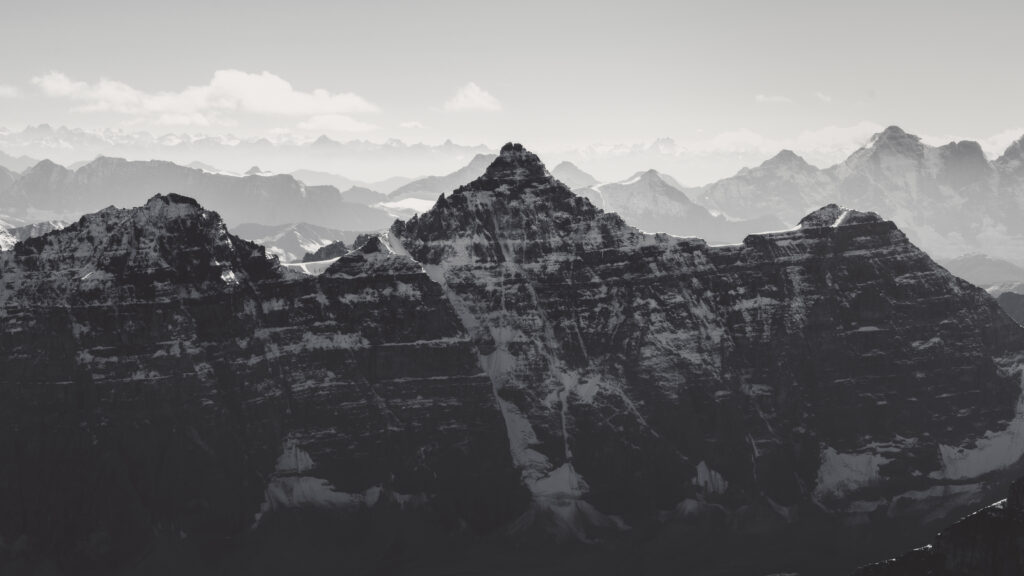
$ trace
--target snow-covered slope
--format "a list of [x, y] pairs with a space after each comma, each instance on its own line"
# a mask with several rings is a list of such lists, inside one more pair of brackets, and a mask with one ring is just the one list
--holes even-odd
[[53, 231], [62, 229], [67, 226], [67, 222], [60, 220], [53, 220], [29, 224], [25, 224], [19, 219], [15, 220], [11, 220], [0, 218], [0, 250], [8, 250], [17, 242], [36, 237]]

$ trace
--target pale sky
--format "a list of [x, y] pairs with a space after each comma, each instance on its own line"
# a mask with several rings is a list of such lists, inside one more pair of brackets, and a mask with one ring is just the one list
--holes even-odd
[[4, 0], [0, 57], [0, 126], [15, 130], [38, 122], [75, 127], [201, 133], [328, 135], [332, 138], [464, 143], [497, 146], [512, 139], [543, 150], [648, 142], [665, 137], [694, 148], [761, 142], [769, 147], [792, 142], [828, 146], [892, 123], [932, 139], [973, 138], [1001, 147], [1024, 134], [1024, 74], [1019, 72], [1024, 1], [957, 2], [904, 0], [812, 1], [463, 1], [90, 1]]

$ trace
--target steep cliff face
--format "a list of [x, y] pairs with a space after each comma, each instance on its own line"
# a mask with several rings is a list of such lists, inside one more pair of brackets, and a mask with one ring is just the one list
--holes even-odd
[[[319, 278], [293, 277], [265, 258], [263, 248], [228, 234], [221, 219], [189, 199], [173, 196], [155, 197], [141, 209], [104, 210], [55, 233], [19, 244], [15, 251], [2, 253], [0, 383], [3, 429], [0, 452], [12, 465], [0, 473], [4, 565], [27, 570], [50, 558], [66, 571], [108, 573], [156, 554], [157, 564], [198, 553], [207, 569], [221, 562], [242, 572], [274, 571], [274, 565], [250, 567], [248, 558], [223, 559], [241, 534], [261, 534], [296, 514], [327, 510], [369, 518], [410, 510], [428, 517], [427, 525], [478, 530], [508, 521], [519, 500], [518, 478], [507, 452], [500, 412], [463, 329], [439, 288], [408, 258], [352, 252]], [[356, 544], [348, 548], [350, 563], [367, 553]]]
[[587, 504], [631, 526], [657, 510], [674, 510], [681, 516], [713, 516], [726, 509], [741, 532], [771, 531], [827, 511], [849, 524], [911, 518], [921, 523], [988, 494], [985, 477], [1015, 463], [1024, 451], [1019, 441], [1022, 333], [982, 291], [948, 274], [915, 248], [893, 224], [874, 215], [828, 206], [804, 218], [796, 231], [748, 237], [742, 245], [714, 248], [701, 241], [640, 234], [612, 214], [604, 214], [548, 176], [538, 158], [517, 146], [507, 146], [482, 178], [440, 200], [432, 211], [392, 228], [393, 238], [444, 286], [453, 305], [472, 332], [500, 399], [516, 463], [536, 499]]
[[266, 259], [262, 248], [230, 235], [217, 215], [180, 196], [158, 196], [139, 209], [108, 209], [0, 254], [0, 456], [19, 465], [0, 468], [0, 556], [7, 566], [33, 568], [50, 559], [71, 572], [177, 566], [179, 572], [209, 569], [232, 574], [335, 571], [615, 573], [641, 566], [650, 573], [748, 573], [755, 570], [844, 569], [893, 553], [956, 513], [1001, 491], [1024, 453], [1020, 399], [1024, 332], [982, 291], [946, 273], [880, 216], [828, 205], [811, 213], [792, 231], [747, 237], [739, 246], [710, 247], [702, 240], [643, 234], [553, 180], [536, 156], [510, 143], [478, 179], [438, 200], [434, 208], [347, 252], [318, 277], [298, 276]]

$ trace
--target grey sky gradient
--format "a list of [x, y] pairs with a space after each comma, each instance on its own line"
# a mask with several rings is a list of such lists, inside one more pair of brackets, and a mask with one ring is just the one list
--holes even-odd
[[[156, 2], [101, 0], [91, 2], [6, 0], [0, 46], [0, 125], [13, 130], [40, 122], [78, 127], [180, 132], [232, 133], [244, 136], [326, 133], [337, 139], [356, 138], [497, 145], [511, 139], [551, 152], [597, 144], [645, 143], [664, 136], [697, 149], [723, 134], [726, 141], [762, 140], [772, 144], [810, 140], [861, 139], [872, 127], [894, 124], [934, 139], [961, 138], [990, 139], [989, 151], [1023, 134], [1024, 74], [1019, 73], [1021, 2], [831, 1], [716, 2], [484, 1]], [[297, 93], [355, 94], [366, 107], [318, 106], [282, 113], [235, 102], [185, 115], [98, 105], [82, 95], [103, 79], [119, 82], [144, 95], [179, 94], [189, 87], [209, 86], [217, 70], [257, 75], [266, 72], [289, 83]], [[77, 83], [76, 96], [45, 94], [47, 74], [56, 72]]]

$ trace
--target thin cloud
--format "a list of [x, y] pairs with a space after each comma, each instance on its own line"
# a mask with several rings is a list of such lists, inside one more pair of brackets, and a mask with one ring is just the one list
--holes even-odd
[[15, 98], [19, 96], [19, 90], [13, 86], [0, 84], [0, 98]]
[[105, 79], [92, 83], [75, 80], [60, 72], [54, 71], [32, 78], [32, 83], [49, 97], [66, 99], [80, 104], [74, 109], [83, 112], [101, 112], [106, 111], [130, 115], [152, 115], [166, 123], [177, 123], [193, 125], [207, 125], [217, 121], [212, 115], [219, 113], [248, 113], [262, 115], [303, 117], [378, 112], [378, 107], [356, 94], [347, 92], [333, 93], [321, 88], [308, 92], [297, 90], [286, 80], [267, 71], [258, 74], [235, 70], [218, 70], [206, 85], [187, 87], [179, 91], [147, 93], [120, 81]]
[[300, 123], [298, 127], [303, 130], [315, 132], [332, 132], [339, 133], [368, 132], [378, 129], [375, 125], [357, 120], [347, 115], [332, 114], [314, 116], [305, 121]]
[[757, 103], [782, 104], [786, 104], [793, 103], [791, 99], [787, 97], [779, 95], [773, 95], [757, 94], [754, 98]]
[[399, 124], [400, 127], [408, 129], [424, 129], [425, 125], [418, 121], [407, 121]]
[[832, 97], [823, 93], [819, 91], [815, 93], [815, 97], [820, 101], [824, 103], [832, 103]]
[[445, 103], [444, 108], [449, 111], [480, 110], [487, 111], [499, 111], [502, 107], [500, 102], [492, 95], [484, 90], [474, 82], [470, 82], [458, 89], [455, 95]]

